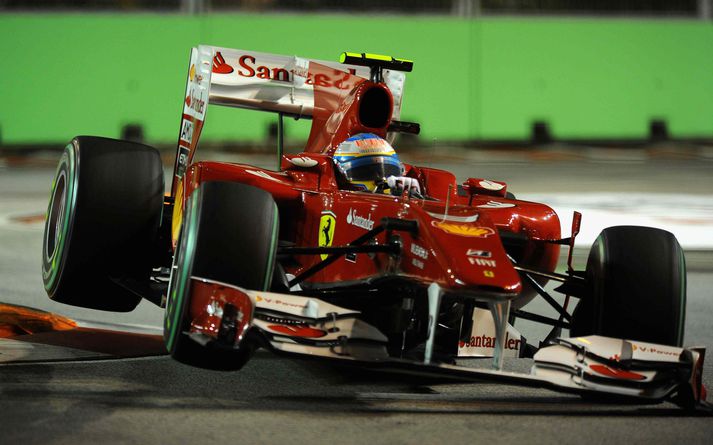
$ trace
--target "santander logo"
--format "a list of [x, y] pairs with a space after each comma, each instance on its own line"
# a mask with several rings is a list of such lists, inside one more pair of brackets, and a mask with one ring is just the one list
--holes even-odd
[[202, 114], [204, 110], [205, 106], [205, 102], [199, 94], [195, 94], [195, 91], [192, 87], [190, 93], [186, 98], [185, 101], [186, 106], [198, 113]]
[[292, 83], [295, 76], [303, 77], [305, 84], [340, 89], [351, 89], [354, 85], [352, 75], [356, 74], [356, 69], [348, 68], [348, 72], [338, 69], [332, 69], [327, 72], [321, 72], [313, 73], [307, 69], [295, 68], [286, 69], [290, 58], [282, 58], [282, 61], [278, 60], [264, 61], [258, 56], [250, 54], [234, 54], [228, 53], [229, 61], [236, 62], [232, 65], [227, 62], [221, 52], [217, 51], [213, 59], [212, 72], [225, 75], [235, 73], [234, 80], [241, 77], [262, 79], [266, 81], [272, 81]]
[[220, 51], [218, 51], [213, 59], [212, 72], [220, 74], [230, 74], [235, 70], [228, 64], [227, 64]]
[[374, 222], [371, 218], [371, 213], [369, 213], [367, 217], [365, 217], [358, 215], [356, 209], [350, 208], [350, 209], [347, 215], [347, 223], [366, 230], [372, 230], [374, 226]]

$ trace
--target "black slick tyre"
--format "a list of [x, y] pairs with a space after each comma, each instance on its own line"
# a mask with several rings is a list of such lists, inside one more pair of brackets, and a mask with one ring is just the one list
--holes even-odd
[[582, 336], [592, 334], [668, 345], [681, 346], [683, 342], [686, 305], [686, 272], [683, 252], [674, 235], [666, 231], [654, 228], [630, 226], [618, 226], [604, 229], [594, 243], [588, 258], [586, 273], [588, 293], [579, 303], [573, 314], [571, 336]]
[[174, 257], [164, 324], [164, 339], [170, 355], [178, 361], [196, 367], [219, 370], [239, 370], [253, 353], [253, 345], [245, 338], [239, 350], [214, 344], [201, 345], [189, 337], [190, 322], [187, 311], [191, 303], [191, 277], [198, 277], [217, 281], [253, 290], [268, 290], [271, 286], [275, 263], [279, 225], [277, 206], [269, 193], [261, 189], [243, 184], [226, 182], [206, 182], [193, 192], [187, 202], [179, 241]]
[[157, 149], [141, 144], [98, 137], [78, 136], [68, 144], [60, 160], [52, 187], [43, 240], [42, 265], [44, 287], [49, 297], [58, 302], [83, 307], [112, 311], [132, 311], [142, 298], [117, 284], [123, 280], [147, 281], [151, 272], [153, 245], [157, 235], [163, 204], [164, 182], [162, 163]]

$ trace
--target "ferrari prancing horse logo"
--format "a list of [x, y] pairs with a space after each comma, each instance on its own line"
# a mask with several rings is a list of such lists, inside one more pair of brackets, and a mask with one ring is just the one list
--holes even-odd
[[[335, 215], [331, 212], [323, 212], [320, 219], [319, 230], [319, 247], [328, 247], [332, 245], [336, 222]], [[320, 256], [323, 261], [328, 257], [328, 254], [321, 254]]]

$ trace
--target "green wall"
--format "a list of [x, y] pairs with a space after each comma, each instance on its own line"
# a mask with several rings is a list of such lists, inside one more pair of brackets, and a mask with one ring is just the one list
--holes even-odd
[[[173, 142], [177, 137], [189, 47], [200, 43], [335, 60], [342, 50], [365, 51], [414, 59], [415, 66], [407, 81], [402, 119], [420, 121], [425, 140], [484, 139], [528, 139], [533, 120], [547, 121], [555, 138], [646, 138], [650, 119], [665, 119], [673, 137], [713, 137], [713, 23], [691, 21], [637, 21], [586, 19], [492, 19], [470, 20], [446, 17], [391, 17], [242, 14], [193, 16], [175, 15], [60, 15], [0, 14], [0, 52], [3, 60], [0, 71], [0, 136], [5, 144], [62, 142], [77, 134], [93, 134], [117, 137], [125, 123], [142, 123], [150, 142]], [[213, 141], [262, 139], [269, 114], [210, 107], [204, 137]], [[295, 124], [289, 124], [291, 136], [307, 134], [297, 132]]]

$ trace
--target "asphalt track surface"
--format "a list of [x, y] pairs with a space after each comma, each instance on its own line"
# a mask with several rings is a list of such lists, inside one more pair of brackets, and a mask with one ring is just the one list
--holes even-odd
[[[590, 401], [545, 390], [480, 383], [466, 384], [422, 380], [282, 358], [259, 352], [241, 371], [229, 374], [188, 368], [165, 357], [84, 362], [20, 364], [0, 366], [0, 444], [105, 443], [373, 443], [587, 443], [712, 443], [713, 418], [688, 414], [671, 404], [627, 405]], [[713, 161], [706, 159], [639, 159], [608, 162], [559, 159], [531, 162], [489, 157], [444, 158], [427, 155], [411, 155], [421, 162], [455, 170], [461, 180], [475, 170], [478, 176], [507, 180], [513, 189], [544, 193], [566, 190], [570, 192], [670, 192], [710, 198], [713, 193]], [[45, 209], [54, 168], [52, 154], [36, 162], [0, 162], [0, 301], [37, 307], [82, 319], [159, 326], [163, 312], [146, 302], [131, 314], [114, 314], [69, 307], [49, 301], [43, 293], [40, 274], [41, 216]], [[705, 260], [689, 271], [686, 344], [713, 347], [713, 275]], [[547, 332], [541, 326], [519, 321], [517, 327], [531, 340]], [[703, 380], [713, 385], [713, 355], [709, 354]], [[526, 360], [508, 364], [525, 372], [529, 366]], [[268, 163], [268, 157], [241, 158], [246, 162]], [[548, 314], [548, 308], [539, 303], [530, 309]]]

